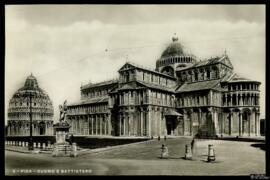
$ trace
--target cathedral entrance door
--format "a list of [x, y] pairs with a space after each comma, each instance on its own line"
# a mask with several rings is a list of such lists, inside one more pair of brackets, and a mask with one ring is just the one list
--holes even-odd
[[172, 129], [172, 125], [171, 124], [167, 124], [167, 134], [170, 135], [171, 135]]

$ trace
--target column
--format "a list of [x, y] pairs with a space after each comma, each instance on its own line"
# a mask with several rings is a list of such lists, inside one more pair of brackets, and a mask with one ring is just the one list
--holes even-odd
[[119, 104], [122, 105], [122, 98], [120, 93], [119, 96]]
[[131, 119], [130, 115], [126, 116], [128, 117], [128, 136], [130, 136], [130, 128], [131, 130], [130, 125], [130, 117]]
[[98, 135], [98, 115], [95, 115], [95, 127], [96, 125], [95, 135]]
[[123, 135], [122, 134], [121, 132], [122, 130], [122, 124], [121, 126], [122, 122], [122, 116], [123, 115], [119, 114], [119, 136]]
[[239, 104], [239, 99], [238, 95], [240, 94], [236, 93], [236, 106], [240, 105]]
[[198, 126], [200, 129], [201, 125], [201, 117], [202, 111], [201, 113], [201, 108], [198, 108]]
[[232, 93], [230, 93], [230, 102], [229, 106], [232, 106]]
[[230, 125], [229, 129], [230, 127], [229, 131], [229, 135], [232, 135], [233, 127], [233, 117], [232, 119], [233, 115], [231, 111], [230, 109], [229, 118]]
[[151, 107], [149, 107], [148, 112], [148, 130], [149, 134], [148, 132], [150, 138], [152, 136], [151, 127]]
[[90, 116], [91, 122], [91, 135], [95, 134], [93, 132], [94, 127], [93, 124], [94, 119], [93, 115]]
[[123, 134], [125, 137], [126, 133], [126, 121], [125, 123], [126, 117], [124, 113], [123, 115]]
[[259, 113], [255, 112], [255, 135], [258, 136], [260, 135], [260, 129], [259, 126], [260, 128], [259, 124], [260, 126], [259, 121]]
[[104, 114], [103, 118], [104, 116], [104, 135], [107, 135], [107, 121], [106, 114]]
[[242, 136], [242, 112], [239, 112], [239, 136]]
[[[190, 116], [189, 117], [190, 117], [190, 136], [192, 136], [193, 135], [193, 118], [192, 117], [193, 116], [193, 109], [192, 108], [190, 109]], [[211, 98], [210, 98], [211, 99]], [[211, 101], [211, 100], [210, 101]]]
[[88, 133], [86, 134], [90, 135], [91, 130], [89, 126], [90, 122], [90, 117], [91, 116], [87, 115], [87, 119]]
[[238, 105], [243, 106], [243, 104], [242, 93], [240, 93], [240, 104]]
[[140, 116], [140, 132], [142, 137], [143, 135], [143, 118], [144, 116], [143, 115], [144, 113], [142, 108], [141, 107]]
[[100, 135], [103, 135], [103, 124], [104, 120], [101, 114], [99, 117], [99, 119], [100, 123], [99, 121], [100, 127]]
[[251, 113], [249, 111], [248, 116], [249, 129], [249, 137], [251, 134]]
[[112, 129], [111, 120], [111, 115], [109, 112], [108, 117], [108, 135], [112, 135], [111, 131], [112, 133], [112, 131], [111, 127]]
[[228, 99], [227, 94], [225, 94], [225, 104], [224, 102], [225, 106], [228, 106], [227, 101], [227, 97]]
[[128, 91], [128, 105], [132, 104], [131, 103], [131, 91]]

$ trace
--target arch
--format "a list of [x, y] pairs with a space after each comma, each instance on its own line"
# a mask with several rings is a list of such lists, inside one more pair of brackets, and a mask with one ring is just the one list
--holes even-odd
[[43, 121], [39, 123], [38, 126], [39, 131], [39, 135], [45, 135], [46, 133], [46, 126], [45, 121], [44, 123]]
[[174, 76], [174, 69], [170, 66], [165, 66], [161, 71], [161, 73], [166, 74], [172, 76]]
[[209, 79], [211, 78], [211, 72], [209, 68], [207, 68], [206, 71], [206, 78]]
[[176, 68], [185, 68], [186, 66], [186, 64], [179, 64], [179, 66], [178, 64]]

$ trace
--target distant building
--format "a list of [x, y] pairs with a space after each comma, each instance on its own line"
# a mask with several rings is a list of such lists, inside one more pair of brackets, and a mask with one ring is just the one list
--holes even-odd
[[89, 135], [130, 136], [149, 136], [147, 137], [168, 135], [177, 136], [191, 136], [195, 135], [208, 136], [254, 136], [260, 134], [260, 124], [259, 117], [260, 109], [259, 102], [260, 92], [259, 90], [260, 82], [241, 77], [233, 71], [233, 67], [227, 54], [225, 53], [221, 56], [202, 61], [197, 59], [194, 55], [185, 53], [183, 46], [178, 41], [178, 37], [173, 37], [173, 42], [162, 52], [161, 56], [156, 63], [156, 70], [151, 70], [128, 62], [119, 69], [119, 79], [94, 84], [90, 83], [81, 87], [81, 101], [68, 105], [67, 119], [71, 126], [71, 131], [76, 135]]
[[32, 102], [32, 108], [33, 136], [48, 135], [53, 135], [53, 106], [51, 101], [49, 97], [46, 92], [39, 87], [36, 78], [31, 74], [26, 80], [24, 86], [15, 92], [9, 103], [8, 114], [7, 136], [30, 136], [30, 96], [32, 96], [31, 100]]

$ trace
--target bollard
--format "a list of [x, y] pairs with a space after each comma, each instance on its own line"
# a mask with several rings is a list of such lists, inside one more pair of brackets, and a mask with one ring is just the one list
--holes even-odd
[[53, 151], [52, 156], [55, 157], [58, 155], [58, 149], [56, 145], [56, 143], [54, 143], [53, 146]]
[[192, 153], [190, 145], [186, 144], [185, 147], [185, 159], [187, 160], [191, 160], [192, 158]]
[[207, 161], [210, 162], [215, 161], [215, 152], [213, 148], [213, 146], [214, 145], [210, 144], [208, 146], [208, 156]]
[[164, 158], [168, 158], [169, 154], [168, 149], [168, 147], [163, 144], [162, 143], [161, 152], [161, 158], [163, 159]]
[[77, 147], [76, 143], [72, 143], [72, 146], [71, 149], [72, 147], [70, 155], [72, 157], [77, 157], [78, 156], [77, 151]]

